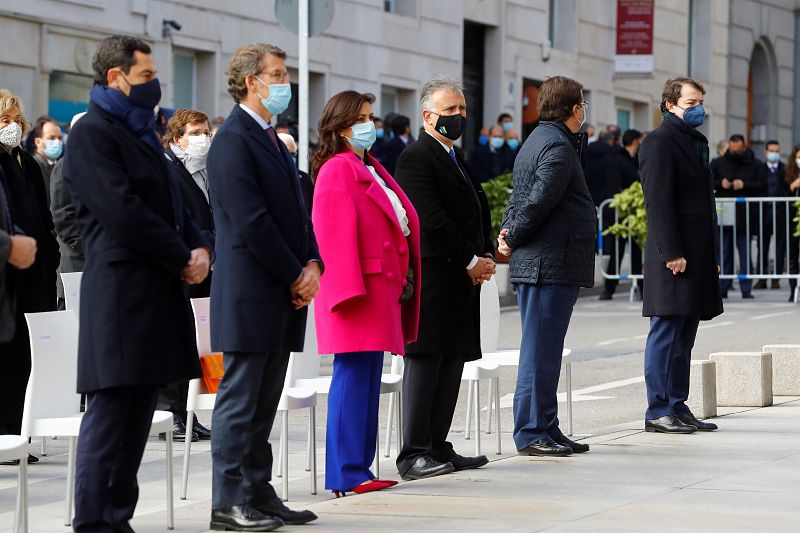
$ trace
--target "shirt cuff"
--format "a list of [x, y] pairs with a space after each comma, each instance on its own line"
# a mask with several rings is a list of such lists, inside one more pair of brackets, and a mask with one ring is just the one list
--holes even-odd
[[478, 258], [479, 259], [477, 256], [473, 256], [472, 260], [470, 262], [467, 266], [466, 269], [469, 270], [473, 268], [478, 262]]

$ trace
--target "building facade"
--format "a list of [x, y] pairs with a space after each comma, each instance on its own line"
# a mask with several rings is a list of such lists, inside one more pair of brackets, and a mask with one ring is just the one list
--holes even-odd
[[[535, 103], [538, 85], [550, 75], [567, 75], [584, 83], [591, 122], [599, 126], [614, 123], [647, 131], [660, 123], [660, 91], [665, 78], [688, 75], [701, 79], [708, 89], [706, 134], [713, 143], [733, 133], [745, 134], [757, 150], [769, 138], [778, 138], [786, 151], [800, 139], [800, 106], [793, 105], [800, 95], [798, 0], [656, 0], [654, 14], [652, 75], [615, 75], [614, 64], [617, 4], [616, 0], [336, 0], [333, 23], [320, 35], [310, 40], [310, 130], [314, 130], [326, 99], [345, 88], [375, 93], [378, 116], [393, 111], [410, 116], [414, 130], [421, 125], [418, 98], [423, 82], [438, 75], [464, 80], [471, 114], [465, 148], [475, 143], [480, 127], [493, 123], [501, 112], [511, 113], [517, 127], [528, 133], [537, 122]], [[92, 81], [91, 59], [98, 41], [107, 35], [121, 33], [141, 37], [153, 46], [166, 107], [194, 107], [214, 116], [228, 114], [233, 102], [226, 92], [225, 65], [238, 46], [257, 41], [268, 41], [286, 50], [293, 83], [297, 81], [297, 38], [277, 23], [273, 0], [6, 0], [0, 4], [0, 32], [7, 45], [0, 48], [0, 85], [23, 97], [30, 120], [45, 112], [64, 122], [85, 106]], [[295, 101], [286, 114], [297, 116]]]

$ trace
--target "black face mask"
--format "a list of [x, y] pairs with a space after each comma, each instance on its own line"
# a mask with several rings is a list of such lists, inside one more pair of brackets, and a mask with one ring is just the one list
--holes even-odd
[[123, 75], [123, 77], [130, 87], [130, 91], [128, 98], [131, 103], [139, 107], [152, 109], [159, 104], [161, 97], [160, 81], [156, 78], [140, 84], [131, 84]]
[[466, 126], [466, 117], [465, 117], [459, 113], [447, 116], [439, 115], [439, 117], [434, 128], [438, 133], [449, 139], [454, 141], [460, 138], [464, 131]]

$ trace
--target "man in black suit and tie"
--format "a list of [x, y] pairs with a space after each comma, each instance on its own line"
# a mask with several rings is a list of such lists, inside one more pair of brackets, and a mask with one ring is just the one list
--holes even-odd
[[308, 306], [320, 286], [321, 260], [294, 163], [269, 122], [273, 116], [285, 111], [291, 97], [283, 49], [259, 42], [236, 50], [227, 68], [228, 91], [237, 104], [214, 137], [207, 165], [215, 227], [217, 256], [211, 291], [211, 348], [224, 353], [225, 374], [220, 384], [212, 420], [212, 447], [213, 469], [211, 528], [217, 530], [268, 531], [286, 524], [303, 524], [317, 518], [311, 511], [293, 511], [285, 507], [270, 484], [273, 456], [268, 440], [282, 392], [290, 351], [302, 351]]
[[200, 376], [191, 309], [183, 291], [183, 283], [200, 284], [209, 273], [210, 245], [186, 213], [178, 187], [169, 172], [154, 126], [153, 110], [162, 95], [149, 45], [133, 37], [113, 36], [100, 42], [92, 62], [95, 76], [88, 112], [72, 130], [63, 174], [76, 208], [86, 262], [82, 277], [77, 391], [88, 395], [78, 441], [73, 529], [77, 532], [133, 531], [129, 524], [138, 499], [137, 473], [153, 419], [159, 388], [165, 384], [189, 380]]
[[427, 83], [422, 89], [421, 104], [425, 132], [399, 156], [395, 177], [411, 200], [419, 215], [422, 233], [421, 309], [418, 340], [407, 347], [403, 382], [404, 444], [396, 463], [402, 479], [419, 479], [482, 466], [488, 462], [487, 456], [463, 457], [455, 453], [447, 438], [457, 400], [464, 362], [481, 358], [480, 337], [480, 285], [495, 273], [489, 207], [484, 192], [453, 148], [454, 142], [462, 135], [466, 121], [466, 104], [460, 82], [438, 78]]

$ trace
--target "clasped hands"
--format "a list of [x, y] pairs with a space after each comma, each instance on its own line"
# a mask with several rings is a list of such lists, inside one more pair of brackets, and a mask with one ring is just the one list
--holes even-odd
[[290, 287], [292, 302], [296, 311], [310, 304], [319, 289], [321, 272], [318, 263], [311, 261], [302, 270], [300, 275]]
[[482, 284], [486, 281], [489, 281], [496, 272], [496, 267], [495, 263], [491, 258], [483, 257], [479, 257], [477, 263], [472, 268], [467, 270], [467, 272], [474, 286], [475, 285]]
[[724, 189], [728, 189], [732, 188], [735, 190], [742, 190], [744, 187], [744, 181], [740, 179], [728, 180], [727, 178], [723, 178], [721, 184]]
[[204, 248], [198, 248], [191, 250], [190, 260], [181, 272], [181, 279], [188, 284], [195, 285], [203, 282], [208, 275], [210, 266], [210, 255], [208, 249]]
[[498, 252], [505, 256], [510, 256], [513, 250], [506, 242], [505, 238], [509, 231], [508, 229], [502, 229], [497, 239], [498, 243]]

